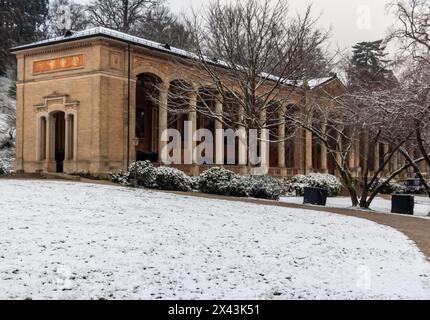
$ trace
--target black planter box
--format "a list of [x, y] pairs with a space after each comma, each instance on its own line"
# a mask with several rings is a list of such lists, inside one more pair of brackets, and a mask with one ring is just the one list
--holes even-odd
[[414, 196], [408, 195], [392, 195], [392, 208], [391, 212], [394, 213], [413, 215], [414, 213]]
[[324, 189], [318, 188], [305, 187], [304, 190], [304, 204], [308, 204], [325, 206], [327, 201], [328, 192]]

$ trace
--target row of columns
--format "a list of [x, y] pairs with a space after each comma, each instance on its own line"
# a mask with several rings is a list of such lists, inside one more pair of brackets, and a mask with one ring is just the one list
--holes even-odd
[[[162, 160], [164, 150], [167, 144], [168, 143], [161, 138], [163, 132], [168, 129], [168, 93], [169, 87], [165, 85], [160, 87], [159, 100], [159, 141], [158, 148], [159, 160]], [[215, 123], [215, 164], [220, 165], [224, 165], [224, 136], [222, 131], [223, 125], [221, 119], [223, 112], [223, 105], [221, 99], [216, 99], [215, 112], [216, 116]], [[192, 124], [192, 132], [193, 134], [197, 130], [197, 93], [193, 93], [189, 95], [189, 106], [188, 119]], [[245, 130], [240, 130], [242, 128], [239, 128], [239, 136], [238, 157], [239, 163], [247, 163], [247, 147], [244, 142], [246, 138]], [[269, 138], [267, 132], [265, 137], [262, 136], [261, 150], [266, 150]], [[191, 141], [187, 141], [187, 145], [192, 146], [192, 150], [195, 150], [196, 146], [196, 141], [194, 141], [192, 134], [187, 135]], [[263, 151], [261, 157], [262, 166], [267, 166], [268, 155]], [[240, 115], [243, 118], [243, 110]], [[262, 114], [263, 120], [266, 114]]]
[[[304, 173], [314, 172], [313, 163], [313, 134], [309, 130], [299, 129], [296, 137], [293, 142], [296, 161], [293, 165], [298, 169], [303, 168]], [[216, 116], [215, 123], [215, 165], [224, 165], [224, 137], [222, 132], [223, 124], [219, 119], [223, 116], [223, 105], [221, 99], [217, 99], [215, 105], [215, 112]], [[164, 85], [160, 87], [159, 105], [159, 153], [160, 159], [167, 142], [161, 140], [162, 131], [167, 130], [168, 108], [168, 97], [169, 85]], [[286, 129], [285, 122], [280, 122], [278, 130], [279, 134], [278, 151], [278, 168], [286, 168]], [[189, 105], [190, 109], [188, 117], [192, 124], [192, 129], [194, 133], [197, 128], [197, 115], [196, 111], [197, 103], [197, 93], [189, 95]], [[360, 168], [360, 143], [358, 140], [355, 145], [351, 150], [347, 160], [350, 168]], [[261, 136], [261, 162], [262, 166], [268, 166], [268, 155], [266, 151], [269, 140], [269, 131], [265, 130]], [[321, 143], [320, 150], [320, 161], [318, 171], [324, 172], [328, 172], [328, 151], [326, 146]], [[374, 146], [373, 166], [372, 170], [377, 170], [380, 163], [380, 147], [384, 148], [384, 154], [388, 153], [389, 149], [389, 145], [378, 145]], [[246, 144], [239, 143], [238, 151], [239, 163], [246, 163], [247, 157], [247, 151]], [[402, 158], [400, 155], [393, 158], [390, 164], [390, 168], [397, 168], [401, 164]], [[51, 130], [55, 130], [55, 120], [49, 118], [46, 131], [48, 137]], [[192, 145], [192, 150], [195, 150], [196, 143], [190, 134], [191, 140], [188, 145]], [[260, 115], [263, 124], [266, 119], [266, 112], [262, 111]], [[364, 148], [368, 150], [368, 142], [364, 138]], [[285, 106], [280, 111], [282, 115], [287, 111]], [[337, 161], [341, 161], [339, 151], [336, 155]], [[70, 149], [66, 146], [66, 153], [70, 155]], [[52, 156], [52, 152], [47, 150], [46, 153]], [[245, 139], [243, 135], [240, 140]], [[244, 131], [242, 134], [247, 135]], [[70, 129], [65, 131], [70, 132]]]
[[[38, 126], [37, 144], [38, 146], [36, 156], [39, 161], [43, 161], [44, 160], [50, 162], [55, 161], [56, 118], [50, 114], [47, 114], [40, 116], [37, 122]], [[77, 150], [77, 145], [76, 141], [77, 133], [77, 125], [76, 116], [73, 114], [65, 114], [65, 161], [71, 161], [76, 160]]]
[[[302, 166], [301, 158], [304, 158], [305, 172], [312, 172], [312, 134], [310, 131], [301, 129], [298, 133], [293, 145], [295, 146], [295, 158], [299, 159], [294, 162], [297, 169]], [[224, 165], [224, 137], [222, 132], [223, 124], [221, 120], [218, 120], [222, 117], [223, 109], [223, 105], [221, 99], [217, 99], [215, 105], [215, 165]], [[167, 130], [168, 108], [168, 92], [169, 88], [166, 84], [160, 87], [159, 100], [159, 136], [158, 153], [161, 161], [162, 154], [167, 142], [161, 140], [161, 135], [163, 131]], [[279, 134], [278, 151], [278, 168], [286, 168], [286, 144], [285, 140], [286, 134], [285, 120], [279, 124], [278, 130]], [[261, 137], [260, 148], [261, 152], [260, 157], [262, 166], [269, 166], [268, 158], [269, 130], [263, 130]], [[189, 96], [189, 104], [190, 110], [187, 117], [192, 124], [192, 131], [195, 132], [197, 125], [197, 115], [196, 111], [197, 101], [197, 94], [194, 93]], [[238, 157], [239, 163], [247, 163], [247, 149], [246, 144], [240, 142], [246, 139], [245, 130], [239, 130], [241, 135], [239, 140], [238, 153]], [[328, 171], [327, 148], [323, 145], [321, 159], [321, 170]], [[266, 111], [261, 111], [260, 118], [263, 123], [266, 121]], [[187, 143], [192, 146], [193, 150], [196, 148], [196, 141], [191, 141]], [[286, 106], [283, 106], [280, 111], [283, 115], [286, 111]], [[305, 139], [304, 144], [302, 137], [304, 131]], [[304, 146], [304, 156], [301, 150]], [[192, 135], [187, 136], [192, 137]]]

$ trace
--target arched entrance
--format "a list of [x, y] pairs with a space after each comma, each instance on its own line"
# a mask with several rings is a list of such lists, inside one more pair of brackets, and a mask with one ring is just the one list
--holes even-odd
[[136, 145], [136, 160], [139, 161], [149, 160], [152, 162], [157, 162], [158, 158], [158, 128], [159, 106], [158, 97], [159, 99], [159, 86], [162, 82], [161, 79], [154, 75], [145, 73], [137, 76], [136, 93], [136, 121], [135, 125]]
[[66, 135], [65, 130], [65, 112], [59, 111], [52, 114], [52, 118], [55, 124], [54, 131], [54, 152], [56, 167], [56, 173], [60, 173], [64, 171], [65, 149], [65, 140], [66, 142], [65, 135]]

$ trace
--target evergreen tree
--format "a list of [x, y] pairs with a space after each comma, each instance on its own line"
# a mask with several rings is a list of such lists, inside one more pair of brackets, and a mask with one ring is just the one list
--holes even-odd
[[46, 22], [48, 15], [49, 0], [0, 0], [0, 74], [4, 76], [8, 67], [14, 60], [9, 52], [10, 47], [20, 44], [26, 43], [38, 40], [46, 36], [45, 30]]
[[377, 85], [382, 85], [393, 80], [393, 75], [392, 71], [387, 69], [388, 62], [390, 61], [386, 59], [387, 55], [385, 52], [386, 47], [381, 40], [370, 42], [360, 42], [353, 46], [353, 54], [350, 62], [350, 66], [348, 73], [350, 85], [354, 86], [367, 87]]

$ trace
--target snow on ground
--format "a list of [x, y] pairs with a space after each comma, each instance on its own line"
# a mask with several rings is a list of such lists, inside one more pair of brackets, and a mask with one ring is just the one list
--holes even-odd
[[15, 153], [15, 147], [11, 148], [0, 149], [0, 159], [3, 163], [6, 169], [6, 170], [11, 171], [14, 169]]
[[[414, 216], [429, 218], [428, 215], [430, 211], [430, 200], [428, 197], [419, 195], [415, 197]], [[391, 213], [391, 200], [385, 199], [381, 197], [376, 197], [372, 203], [370, 209], [378, 212], [387, 213]], [[336, 197], [334, 198], [328, 198], [326, 206], [334, 208], [352, 208], [352, 203], [350, 197]], [[298, 204], [303, 204], [303, 197], [296, 197], [293, 196], [289, 197], [282, 197], [281, 201], [289, 203]]]
[[354, 299], [375, 298], [430, 299], [430, 265], [412, 241], [398, 231], [366, 220], [320, 212], [190, 197], [138, 189], [67, 182], [0, 180], [0, 299], [100, 299], [284, 299], [339, 298]]

